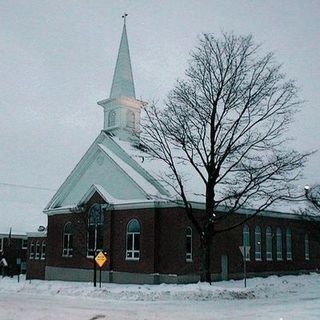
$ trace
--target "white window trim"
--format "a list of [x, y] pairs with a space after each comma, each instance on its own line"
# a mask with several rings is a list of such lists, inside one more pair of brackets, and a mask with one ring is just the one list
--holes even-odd
[[[134, 248], [135, 242], [135, 235], [139, 235], [140, 237], [140, 232], [127, 232], [126, 237], [126, 259], [124, 260], [132, 260], [139, 261], [140, 259], [140, 250], [130, 249], [128, 249], [128, 245], [127, 243], [129, 234], [130, 235], [132, 235], [132, 248]], [[135, 253], [138, 253], [139, 257], [135, 257]], [[128, 254], [132, 255], [128, 257]], [[139, 240], [140, 242], [140, 239]]]
[[[187, 227], [186, 230], [186, 240], [187, 242], [189, 237], [190, 239], [191, 245], [190, 243], [191, 252], [186, 252], [186, 262], [193, 262], [193, 234], [192, 229], [191, 227]], [[187, 234], [187, 231], [190, 230], [190, 234]]]
[[310, 246], [309, 235], [307, 234], [305, 234], [304, 241], [304, 249], [305, 257], [305, 261], [310, 261]]
[[47, 250], [43, 251], [43, 248], [44, 246], [46, 250], [46, 242], [44, 241], [42, 241], [41, 245], [41, 249], [40, 258], [41, 260], [45, 260], [46, 256], [46, 252], [45, 251]]
[[[289, 261], [293, 261], [292, 248], [292, 234], [291, 229], [287, 228], [289, 229], [286, 229], [286, 260]], [[288, 251], [288, 239], [290, 238], [290, 251]], [[288, 237], [289, 233], [290, 235], [290, 237]], [[290, 233], [287, 232], [290, 231]]]
[[[272, 231], [271, 227], [266, 227], [266, 260], [269, 261], [273, 261], [273, 246], [272, 235]], [[268, 242], [269, 236], [271, 241], [271, 246], [270, 251], [268, 251], [269, 247], [268, 249]], [[270, 235], [268, 232], [268, 228], [269, 228], [270, 232]]]
[[[74, 235], [71, 233], [64, 233], [63, 236], [63, 249], [62, 256], [65, 257], [72, 257], [73, 255], [73, 248], [70, 247], [70, 237]], [[68, 244], [66, 248], [65, 244], [65, 238], [66, 234], [68, 237], [68, 242], [67, 240]]]
[[[262, 253], [261, 234], [261, 229], [258, 225], [257, 227], [256, 225], [255, 230], [255, 261], [262, 261]], [[259, 234], [260, 239], [261, 240], [257, 241], [257, 236]], [[257, 230], [259, 230], [259, 233], [257, 233]], [[258, 248], [259, 246], [259, 250], [257, 250]], [[258, 243], [258, 247], [257, 245]]]
[[[24, 250], [28, 248], [28, 240], [26, 239], [22, 239], [21, 249], [23, 249]], [[26, 245], [24, 247], [24, 244], [26, 241]]]
[[32, 260], [35, 258], [35, 244], [33, 240], [30, 244], [30, 246], [29, 259]]
[[[243, 246], [250, 246], [250, 229], [248, 225], [244, 225], [242, 231], [242, 238]], [[246, 257], [244, 259], [247, 261], [251, 261], [250, 256], [250, 251], [248, 252], [246, 252]], [[249, 243], [245, 243], [245, 236], [243, 235], [247, 234], [248, 242]], [[245, 230], [246, 227], [246, 232], [244, 232]]]
[[[93, 250], [89, 249], [89, 232], [88, 230], [87, 237], [87, 253], [86, 257], [90, 259], [91, 259], [95, 258], [95, 254], [98, 252], [103, 251], [103, 248], [97, 248], [97, 244], [98, 226], [104, 225], [101, 223], [98, 224], [91, 224], [89, 225], [94, 225], [95, 227], [94, 243], [94, 247]], [[89, 255], [89, 251], [94, 251], [94, 253], [93, 255]]]
[[4, 240], [3, 238], [0, 238], [0, 252], [3, 252]]
[[[41, 252], [41, 248], [40, 243], [38, 240], [35, 245], [35, 259], [40, 259]], [[39, 251], [38, 249], [39, 247]]]
[[[283, 251], [282, 234], [282, 230], [279, 228], [277, 228], [276, 231], [276, 260], [279, 261], [283, 261]], [[278, 247], [278, 243], [280, 243], [281, 250], [279, 252]], [[278, 235], [280, 235], [280, 242], [277, 241], [279, 241], [278, 237], [279, 239]], [[278, 233], [278, 230], [280, 230], [280, 233]]]

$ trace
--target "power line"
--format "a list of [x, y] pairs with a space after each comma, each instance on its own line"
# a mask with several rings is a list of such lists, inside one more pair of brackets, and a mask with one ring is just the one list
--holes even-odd
[[39, 187], [26, 185], [15, 184], [7, 183], [1, 183], [0, 181], [0, 186], [14, 187], [18, 188], [31, 189], [41, 190], [50, 191], [56, 191], [56, 189], [46, 188]]

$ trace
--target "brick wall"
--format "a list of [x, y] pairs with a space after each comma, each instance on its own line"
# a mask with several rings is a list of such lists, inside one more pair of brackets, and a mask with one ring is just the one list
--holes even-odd
[[[45, 237], [29, 237], [28, 240], [27, 264], [27, 269], [26, 278], [29, 279], [42, 279], [42, 281], [45, 277], [45, 269], [46, 263], [47, 249], [48, 247], [47, 242], [47, 238]], [[34, 246], [34, 255], [30, 255], [31, 244], [35, 245]], [[37, 257], [36, 250], [36, 246], [38, 242], [40, 250], [38, 255]], [[43, 251], [43, 244], [47, 245], [46, 246], [46, 253], [44, 256]]]
[[[111, 270], [121, 272], [173, 274], [183, 275], [199, 273], [200, 263], [200, 238], [188, 218], [183, 208], [147, 208], [126, 210], [106, 211], [104, 215], [104, 241], [103, 248], [108, 254], [108, 261], [103, 270]], [[319, 267], [320, 250], [319, 227], [313, 223], [300, 220], [284, 219], [261, 216], [257, 216], [247, 222], [250, 230], [251, 258], [247, 265], [248, 273], [288, 272], [298, 270], [313, 270]], [[47, 266], [54, 267], [88, 269], [93, 269], [93, 260], [86, 257], [86, 212], [84, 213], [74, 213], [49, 216], [48, 223], [48, 229]], [[211, 259], [211, 272], [215, 274], [221, 274], [221, 256], [227, 256], [229, 273], [234, 275], [243, 273], [243, 260], [239, 248], [242, 244], [242, 225], [230, 231], [216, 235], [213, 240]], [[126, 234], [127, 224], [132, 219], [137, 219], [141, 225], [140, 248], [140, 259], [136, 261], [126, 259]], [[69, 221], [76, 225], [74, 240], [74, 252], [73, 257], [62, 257], [63, 241], [63, 227]], [[262, 257], [261, 261], [255, 261], [254, 250], [254, 228], [258, 225], [261, 229], [261, 237]], [[273, 261], [266, 261], [266, 226], [272, 227], [273, 241]], [[193, 258], [191, 262], [186, 260], [186, 229], [189, 225], [193, 231]], [[275, 232], [277, 227], [281, 227], [282, 233], [283, 261], [276, 261], [276, 249]], [[291, 230], [292, 236], [292, 261], [286, 261], [286, 242], [285, 231], [288, 226]], [[218, 227], [222, 229], [241, 222], [247, 216], [234, 214], [227, 219]], [[304, 238], [306, 232], [308, 232], [310, 241], [310, 261], [305, 261]], [[95, 194], [88, 204], [88, 208], [94, 203], [104, 203], [99, 195]], [[194, 211], [201, 224], [203, 222], [203, 213], [200, 209]]]

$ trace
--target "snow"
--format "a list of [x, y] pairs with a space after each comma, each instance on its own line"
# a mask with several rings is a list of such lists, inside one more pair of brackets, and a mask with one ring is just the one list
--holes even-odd
[[0, 279], [0, 319], [71, 319], [145, 319], [203, 319], [275, 319], [279, 320], [308, 319], [320, 319], [320, 275], [315, 273], [308, 275], [260, 278], [248, 279], [248, 288], [243, 288], [243, 281], [227, 281], [215, 283], [211, 286], [205, 283], [182, 285], [165, 284], [157, 285], [144, 285], [102, 284], [102, 288], [94, 288], [91, 283], [84, 283], [34, 280], [28, 281], [23, 278], [18, 284], [17, 278], [6, 278]]

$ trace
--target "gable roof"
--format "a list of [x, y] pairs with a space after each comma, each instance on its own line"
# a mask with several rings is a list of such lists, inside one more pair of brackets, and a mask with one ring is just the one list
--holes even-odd
[[92, 192], [97, 191], [106, 201], [111, 203], [138, 202], [166, 197], [170, 196], [169, 192], [149, 173], [144, 169], [122, 149], [117, 142], [117, 139], [102, 131], [95, 140], [53, 197], [43, 211], [46, 212], [65, 207], [72, 207], [86, 200]]

